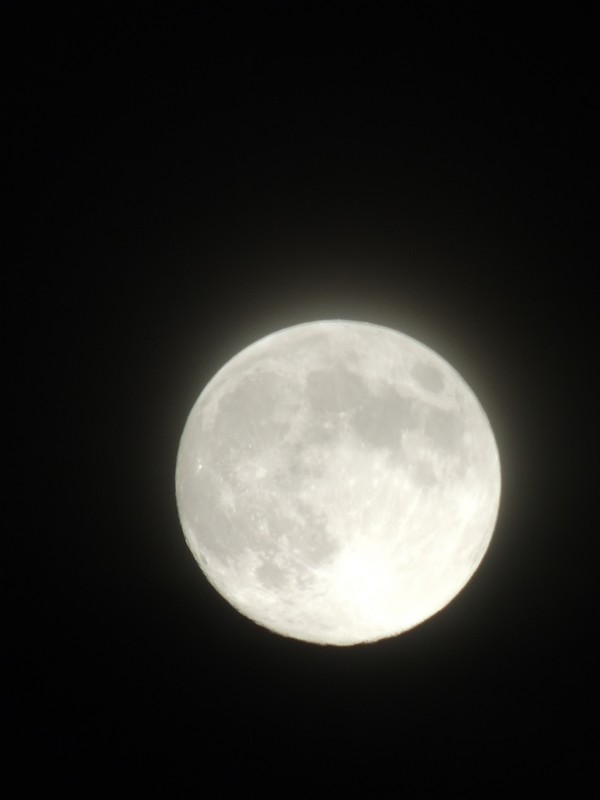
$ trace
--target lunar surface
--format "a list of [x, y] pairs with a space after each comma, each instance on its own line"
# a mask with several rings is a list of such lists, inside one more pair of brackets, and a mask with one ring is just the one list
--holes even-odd
[[408, 336], [377, 325], [345, 321], [322, 321], [295, 326], [272, 334], [249, 346], [229, 361], [206, 386], [189, 415], [181, 438], [176, 471], [176, 500], [187, 543], [209, 581], [228, 602], [246, 616], [278, 634], [320, 644], [349, 645], [394, 636], [422, 622], [446, 606], [466, 584], [482, 560], [493, 533], [500, 497], [500, 464], [492, 429], [477, 399], [459, 374], [435, 352]]

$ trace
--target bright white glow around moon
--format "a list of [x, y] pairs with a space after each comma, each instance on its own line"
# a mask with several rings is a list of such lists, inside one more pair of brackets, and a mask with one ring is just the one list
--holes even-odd
[[177, 506], [187, 542], [208, 580], [228, 602], [251, 620], [279, 634], [314, 643], [348, 645], [391, 637], [415, 626], [445, 607], [468, 582], [483, 558], [492, 536], [498, 510], [501, 484], [498, 451], [488, 419], [470, 388], [453, 368], [432, 350], [404, 334], [373, 324], [344, 321], [321, 321], [290, 327], [263, 338], [233, 357], [209, 382], [192, 409], [181, 437], [176, 473]]

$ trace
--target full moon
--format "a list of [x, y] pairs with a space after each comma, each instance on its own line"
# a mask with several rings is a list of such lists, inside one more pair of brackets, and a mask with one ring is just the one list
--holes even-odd
[[223, 366], [202, 391], [185, 424], [178, 452], [176, 472], [176, 499], [182, 527], [189, 546], [209, 582], [240, 613], [277, 634], [319, 644], [352, 645], [394, 636], [414, 627], [445, 607], [470, 580], [488, 548], [498, 513], [501, 480], [498, 451], [490, 423], [473, 392], [457, 372], [438, 354], [407, 335], [375, 324], [337, 320], [306, 323], [275, 332], [248, 346]]

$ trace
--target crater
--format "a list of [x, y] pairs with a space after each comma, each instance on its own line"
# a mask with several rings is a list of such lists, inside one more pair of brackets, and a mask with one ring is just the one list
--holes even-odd
[[438, 447], [451, 453], [454, 453], [461, 448], [464, 429], [464, 419], [455, 411], [449, 411], [431, 407], [425, 421], [425, 433]]
[[418, 406], [413, 399], [400, 395], [393, 388], [388, 388], [383, 393], [376, 396], [372, 395], [369, 401], [361, 405], [352, 416], [352, 426], [361, 440], [374, 447], [390, 447], [393, 451], [400, 448], [404, 431], [415, 428], [419, 425], [419, 411]]
[[288, 583], [288, 575], [284, 570], [271, 561], [267, 561], [260, 565], [256, 570], [256, 576], [265, 588], [273, 588], [275, 589], [282, 588]]
[[306, 382], [306, 392], [312, 408], [317, 412], [338, 412], [350, 409], [366, 401], [369, 396], [369, 391], [363, 380], [353, 373], [342, 368], [327, 370], [316, 370], [309, 373]]
[[419, 461], [414, 464], [411, 470], [411, 474], [414, 484], [420, 487], [429, 488], [433, 486], [437, 483], [437, 479], [433, 467], [425, 461]]
[[307, 516], [307, 528], [301, 531], [301, 535], [292, 543], [297, 556], [303, 563], [315, 566], [322, 563], [339, 551], [340, 543], [327, 533], [325, 517], [321, 517], [308, 511]]
[[220, 562], [224, 562], [231, 553], [239, 550], [239, 533], [234, 526], [232, 512], [222, 503], [222, 486], [208, 476], [201, 479], [187, 484], [181, 494], [181, 503], [186, 507], [186, 515], [190, 523], [190, 527], [194, 532], [194, 537], [211, 560], [215, 559]]
[[434, 393], [440, 392], [444, 386], [444, 380], [439, 369], [430, 364], [423, 362], [417, 362], [412, 368], [411, 373], [413, 376], [424, 389]]
[[284, 378], [273, 371], [259, 371], [242, 377], [232, 390], [220, 400], [212, 436], [218, 444], [218, 453], [238, 452], [250, 443], [260, 439], [263, 444], [279, 440], [287, 431], [299, 402], [294, 396]]

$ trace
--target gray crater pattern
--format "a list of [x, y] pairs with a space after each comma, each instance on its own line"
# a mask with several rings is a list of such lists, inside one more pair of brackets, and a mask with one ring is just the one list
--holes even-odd
[[500, 472], [496, 447], [489, 424], [470, 388], [446, 362], [422, 344], [395, 331], [362, 323], [337, 321], [312, 323], [280, 331], [250, 346], [228, 362], [203, 391], [188, 419], [180, 443], [176, 479], [177, 503], [186, 539], [208, 579], [231, 604], [251, 619], [281, 634], [319, 643], [348, 644], [390, 636], [414, 626], [444, 606], [465, 584], [483, 557], [493, 530], [499, 500]]

